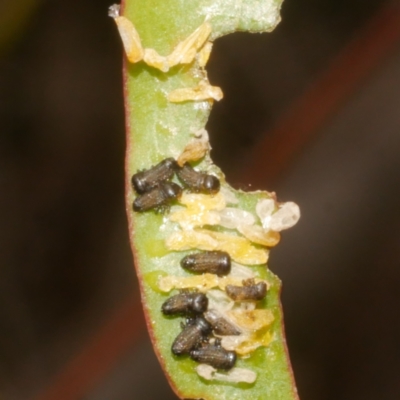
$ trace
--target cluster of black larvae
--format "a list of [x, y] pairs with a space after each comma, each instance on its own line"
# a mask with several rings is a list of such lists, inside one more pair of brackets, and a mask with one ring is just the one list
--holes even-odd
[[[173, 354], [180, 355], [189, 354], [191, 358], [198, 362], [208, 364], [218, 369], [228, 370], [232, 368], [236, 361], [236, 353], [233, 351], [228, 351], [220, 346], [219, 340], [211, 340], [214, 332], [221, 335], [239, 335], [241, 332], [234, 326], [221, 316], [214, 310], [208, 310], [208, 297], [203, 293], [192, 291], [181, 291], [180, 293], [167, 299], [162, 306], [162, 312], [166, 315], [181, 315], [186, 316], [186, 323], [183, 327], [183, 329], [173, 342], [171, 349]], [[220, 251], [209, 251], [189, 255], [183, 258], [180, 263], [183, 268], [192, 272], [203, 273], [213, 273], [220, 276], [229, 274], [231, 267], [231, 260], [228, 253]]]
[[[208, 364], [217, 369], [228, 370], [232, 368], [236, 361], [236, 352], [225, 350], [220, 344], [219, 336], [232, 335], [239, 335], [243, 332], [227, 320], [216, 310], [208, 308], [208, 297], [203, 293], [192, 291], [181, 291], [180, 293], [167, 299], [162, 306], [162, 312], [166, 315], [186, 315], [186, 324], [174, 341], [171, 349], [173, 354], [178, 355], [189, 354], [192, 359], [198, 362]], [[211, 273], [221, 276], [229, 274], [231, 267], [231, 260], [228, 253], [221, 251], [206, 251], [189, 255], [183, 258], [180, 263], [183, 268], [195, 273]], [[225, 291], [230, 298], [236, 301], [262, 300], [265, 296], [267, 289], [265, 282], [256, 283], [251, 279], [244, 281], [244, 286], [227, 285]]]
[[[194, 360], [200, 363], [208, 364], [217, 369], [228, 370], [234, 366], [237, 358], [235, 351], [229, 351], [223, 348], [220, 343], [220, 337], [228, 335], [238, 335], [242, 333], [240, 329], [226, 319], [216, 310], [208, 308], [209, 300], [205, 294], [194, 290], [184, 290], [164, 301], [161, 310], [166, 315], [186, 316], [186, 323], [182, 325], [182, 330], [173, 342], [171, 350], [174, 355], [179, 356], [187, 354]], [[167, 158], [151, 168], [134, 174], [132, 178], [132, 184], [138, 195], [134, 201], [133, 206], [134, 211], [141, 212], [153, 209], [159, 211], [164, 209], [181, 195], [183, 189], [171, 180], [175, 173], [185, 187], [192, 191], [210, 194], [215, 194], [219, 191], [220, 183], [217, 177], [194, 170], [188, 163], [181, 168], [173, 158]], [[221, 277], [229, 274], [231, 270], [231, 258], [228, 253], [221, 251], [205, 251], [188, 255], [181, 260], [180, 264], [182, 268], [194, 273], [210, 273]], [[254, 279], [243, 280], [243, 286], [227, 285], [225, 289], [226, 294], [234, 301], [253, 301], [262, 300], [266, 295], [267, 287], [265, 282], [255, 283]]]
[[221, 184], [216, 176], [196, 171], [187, 163], [180, 168], [174, 158], [168, 158], [147, 170], [141, 171], [132, 176], [132, 185], [134, 189], [138, 194], [133, 203], [133, 211], [142, 212], [150, 210], [163, 211], [174, 201], [179, 198], [182, 193], [182, 187], [175, 183], [170, 181], [173, 177], [175, 173], [184, 187], [192, 191], [210, 194], [214, 194], [218, 192]]

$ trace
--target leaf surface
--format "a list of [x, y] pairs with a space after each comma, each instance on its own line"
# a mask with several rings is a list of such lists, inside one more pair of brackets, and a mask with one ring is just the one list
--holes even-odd
[[[132, 204], [136, 196], [131, 187], [131, 176], [140, 170], [147, 169], [169, 156], [177, 159], [196, 131], [204, 129], [213, 101], [187, 101], [180, 103], [171, 103], [166, 97], [175, 89], [196, 87], [205, 75], [197, 62], [172, 67], [167, 73], [146, 65], [143, 61], [133, 64], [125, 61], [124, 76], [127, 137], [126, 169], [126, 199], [130, 238], [148, 327], [157, 356], [174, 390], [180, 398], [212, 400], [290, 400], [298, 398], [286, 349], [281, 308], [279, 297], [281, 286], [280, 280], [263, 265], [250, 266], [260, 278], [267, 280], [270, 286], [267, 296], [261, 303], [260, 308], [271, 310], [275, 318], [269, 330], [271, 341], [268, 346], [259, 348], [246, 358], [239, 358], [235, 366], [252, 370], [257, 373], [257, 379], [253, 384], [209, 381], [199, 377], [195, 371], [196, 363], [187, 356], [176, 357], [171, 352], [171, 344], [180, 331], [182, 318], [165, 317], [161, 312], [161, 305], [171, 294], [160, 291], [158, 279], [164, 276], [191, 276], [180, 267], [180, 260], [191, 251], [169, 251], [165, 242], [177, 229], [177, 223], [169, 221], [168, 214], [158, 214], [152, 211], [141, 213], [133, 212]], [[153, 49], [161, 56], [168, 56], [177, 45], [207, 20], [212, 26], [211, 40], [235, 31], [263, 32], [272, 30], [279, 21], [280, 0], [126, 0], [122, 14], [134, 23], [144, 48]], [[246, 193], [234, 190], [225, 182], [222, 172], [215, 166], [207, 154], [195, 167], [212, 172], [220, 178], [222, 186], [234, 192], [239, 203], [234, 206], [254, 213], [257, 200], [271, 197], [265, 192]]]

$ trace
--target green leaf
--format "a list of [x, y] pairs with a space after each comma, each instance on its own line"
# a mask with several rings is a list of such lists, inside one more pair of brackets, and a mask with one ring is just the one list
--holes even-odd
[[[126, 199], [130, 238], [140, 285], [143, 305], [149, 330], [157, 356], [174, 390], [180, 398], [212, 400], [289, 400], [298, 399], [285, 344], [280, 298], [281, 281], [267, 269], [266, 265], [251, 266], [259, 278], [266, 279], [270, 286], [266, 299], [261, 302], [260, 307], [272, 311], [275, 319], [269, 331], [273, 339], [268, 346], [259, 348], [246, 358], [239, 358], [235, 366], [252, 370], [257, 373], [257, 380], [252, 384], [208, 381], [198, 376], [195, 370], [197, 364], [187, 356], [175, 357], [171, 351], [171, 344], [180, 332], [182, 318], [165, 317], [160, 310], [162, 304], [170, 294], [161, 292], [158, 283], [159, 276], [190, 276], [180, 266], [180, 261], [189, 251], [169, 251], [165, 241], [177, 228], [177, 224], [169, 220], [168, 214], [158, 214], [152, 211], [140, 213], [132, 211], [132, 204], [136, 196], [131, 187], [130, 177], [139, 170], [149, 168], [167, 157], [177, 158], [196, 132], [205, 127], [212, 104], [209, 100], [172, 103], [167, 100], [167, 94], [178, 88], [196, 87], [204, 75], [197, 62], [172, 67], [168, 72], [162, 72], [141, 62], [132, 65], [126, 61], [124, 69], [127, 140], [126, 167]], [[185, 39], [206, 20], [212, 25], [211, 40], [238, 30], [254, 32], [271, 31], [279, 21], [280, 0], [126, 0], [123, 15], [134, 23], [144, 48], [155, 49], [162, 57], [170, 54], [178, 43]], [[255, 205], [259, 199], [271, 197], [267, 192], [246, 193], [233, 190], [225, 181], [222, 173], [207, 155], [195, 167], [201, 170], [206, 169], [221, 178], [222, 186], [234, 192], [239, 202], [234, 206], [255, 213]]]

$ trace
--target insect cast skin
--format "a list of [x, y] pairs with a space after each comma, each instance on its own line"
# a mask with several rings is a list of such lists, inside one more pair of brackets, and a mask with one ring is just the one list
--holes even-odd
[[203, 340], [205, 339], [207, 335], [211, 332], [211, 327], [209, 323], [202, 317], [197, 317], [197, 318], [188, 322], [184, 328], [176, 338], [173, 343], [171, 349], [173, 354], [178, 355], [186, 354], [188, 353]]
[[190, 357], [194, 360], [200, 363], [208, 364], [217, 369], [228, 370], [232, 368], [235, 364], [237, 356], [235, 352], [226, 350], [222, 347], [218, 341], [214, 344], [207, 344], [194, 350], [190, 351]]
[[211, 325], [215, 334], [224, 336], [227, 335], [240, 335], [241, 331], [228, 321], [219, 314], [216, 310], [210, 309], [203, 314], [205, 318]]
[[140, 37], [133, 23], [125, 17], [120, 15], [120, 6], [115, 4], [109, 7], [108, 15], [113, 18], [117, 25], [128, 60], [133, 64], [142, 60], [148, 65], [158, 69], [165, 73], [172, 67], [179, 64], [189, 64], [193, 62], [199, 52], [200, 53], [199, 62], [200, 66], [204, 67], [208, 60], [211, 50], [212, 45], [208, 40], [212, 30], [211, 26], [206, 20], [191, 34], [177, 45], [169, 56], [159, 55], [155, 49], [149, 48], [143, 48]]
[[153, 209], [161, 209], [166, 206], [171, 202], [177, 199], [182, 193], [182, 188], [178, 185], [172, 182], [161, 182], [158, 186], [139, 196], [134, 200], [133, 205], [133, 210], [138, 212], [142, 212], [147, 211]]
[[211, 273], [216, 275], [221, 276], [229, 274], [231, 267], [231, 258], [227, 252], [219, 251], [205, 251], [198, 253], [189, 255], [185, 257], [181, 260], [181, 264], [182, 268], [189, 270], [193, 272], [204, 273]]
[[265, 282], [260, 282], [256, 284], [253, 279], [243, 280], [243, 286], [239, 286], [229, 285], [226, 286], [225, 290], [228, 296], [232, 299], [236, 301], [257, 300], [262, 300], [266, 296], [267, 290], [267, 286]]
[[183, 291], [176, 295], [171, 297], [164, 302], [162, 306], [162, 311], [165, 315], [186, 314], [195, 313], [200, 314], [207, 310], [208, 304], [208, 299], [205, 294], [201, 293], [193, 292]]
[[220, 187], [220, 182], [218, 178], [213, 175], [208, 174], [194, 170], [190, 165], [186, 163], [182, 168], [178, 169], [177, 174], [178, 177], [183, 184], [191, 190], [195, 192], [199, 192], [207, 194], [215, 194], [219, 191]]
[[161, 182], [171, 179], [177, 168], [177, 162], [172, 157], [165, 159], [156, 165], [147, 170], [141, 171], [133, 175], [131, 181], [133, 187], [137, 193], [142, 194], [157, 186]]

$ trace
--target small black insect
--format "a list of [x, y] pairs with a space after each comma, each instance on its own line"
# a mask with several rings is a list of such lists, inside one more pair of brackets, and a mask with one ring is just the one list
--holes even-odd
[[215, 310], [211, 309], [204, 313], [204, 318], [209, 322], [212, 327], [215, 334], [224, 336], [227, 335], [240, 335], [241, 331], [228, 321]]
[[220, 188], [220, 181], [216, 176], [197, 171], [193, 169], [190, 165], [186, 163], [183, 167], [177, 170], [177, 175], [181, 182], [187, 187], [191, 190], [195, 192], [200, 192], [208, 194], [214, 194], [218, 192]]
[[176, 161], [172, 158], [167, 158], [162, 161], [156, 165], [147, 170], [141, 171], [133, 175], [131, 181], [133, 187], [137, 193], [141, 194], [146, 192], [155, 187], [162, 182], [170, 179], [178, 168]]
[[239, 286], [229, 285], [226, 286], [225, 290], [228, 296], [232, 299], [236, 301], [257, 300], [262, 300], [266, 295], [267, 290], [267, 286], [265, 282], [260, 282], [256, 284], [254, 279], [248, 279], [243, 281], [243, 286]]
[[217, 340], [215, 344], [207, 344], [191, 351], [190, 352], [190, 357], [197, 362], [207, 364], [215, 368], [224, 370], [228, 370], [232, 368], [235, 364], [236, 360], [236, 353], [233, 351], [228, 351], [223, 348]]
[[208, 299], [206, 295], [202, 293], [194, 292], [183, 292], [171, 297], [164, 302], [162, 306], [162, 312], [166, 315], [183, 314], [198, 313], [202, 313], [207, 310], [208, 304]]
[[209, 323], [202, 317], [197, 317], [197, 318], [189, 320], [186, 325], [174, 341], [171, 348], [173, 354], [180, 355], [188, 353], [196, 346], [202, 341], [205, 340], [206, 336], [211, 332], [211, 327]]
[[231, 259], [228, 253], [221, 251], [206, 251], [202, 252], [188, 255], [181, 260], [181, 264], [182, 268], [189, 270], [193, 272], [206, 273], [210, 273], [215, 274], [219, 276], [227, 275], [230, 271], [231, 267]]
[[172, 201], [176, 199], [180, 196], [182, 192], [182, 188], [178, 185], [172, 182], [162, 182], [154, 188], [153, 188], [141, 195], [136, 198], [133, 203], [133, 211], [143, 212], [152, 209], [160, 209], [164, 208]]

